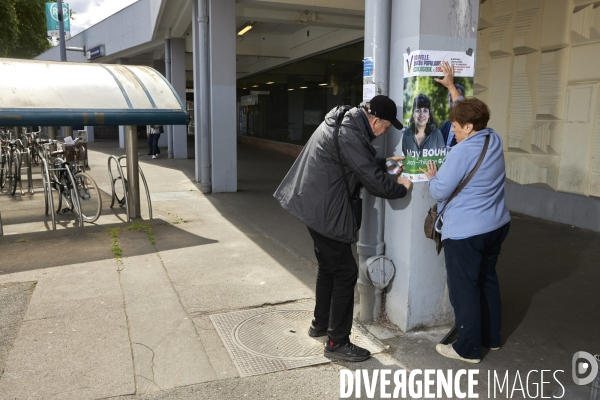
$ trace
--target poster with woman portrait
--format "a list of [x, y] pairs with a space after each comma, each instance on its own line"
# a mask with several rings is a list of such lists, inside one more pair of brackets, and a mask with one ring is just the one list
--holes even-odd
[[403, 163], [406, 169], [402, 175], [414, 182], [423, 182], [428, 180], [421, 168], [427, 169], [426, 165], [429, 160], [434, 160], [440, 169], [447, 152], [451, 149], [453, 133], [449, 119], [452, 102], [449, 89], [441, 83], [445, 75], [443, 67], [452, 68], [454, 85], [462, 96], [473, 96], [474, 57], [472, 52], [456, 52], [419, 50], [404, 55], [404, 92], [403, 107], [404, 113], [402, 122], [404, 126], [401, 142], [402, 153], [406, 157]]

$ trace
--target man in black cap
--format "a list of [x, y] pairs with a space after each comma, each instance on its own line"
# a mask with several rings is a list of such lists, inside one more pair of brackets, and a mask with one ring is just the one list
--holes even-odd
[[[311, 137], [274, 195], [283, 208], [306, 225], [314, 242], [315, 253], [319, 266], [316, 287], [316, 303], [313, 320], [309, 330], [310, 337], [329, 336], [324, 352], [325, 357], [348, 361], [363, 361], [370, 357], [369, 351], [352, 344], [349, 339], [353, 320], [354, 289], [358, 275], [358, 268], [350, 246], [357, 241], [361, 213], [360, 188], [364, 187], [372, 195], [389, 199], [403, 198], [412, 185], [408, 179], [400, 177], [391, 179], [386, 175], [386, 159], [376, 157], [376, 151], [370, 144], [375, 138], [384, 134], [392, 124], [397, 129], [402, 129], [402, 125], [396, 118], [396, 103], [386, 96], [378, 95], [359, 109], [341, 105], [330, 111]], [[397, 162], [404, 157], [389, 157]]]

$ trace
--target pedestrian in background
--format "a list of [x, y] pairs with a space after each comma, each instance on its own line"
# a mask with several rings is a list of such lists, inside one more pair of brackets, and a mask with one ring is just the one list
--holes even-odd
[[149, 151], [147, 156], [152, 156], [153, 160], [154, 159], [158, 158], [160, 154], [160, 150], [158, 144], [159, 139], [161, 133], [163, 133], [163, 125], [147, 125], [147, 140], [149, 147]]
[[[481, 346], [498, 351], [501, 346], [501, 304], [499, 284], [496, 267], [502, 244], [509, 231], [511, 217], [505, 204], [504, 192], [505, 180], [505, 166], [502, 139], [493, 129], [486, 127], [490, 117], [489, 107], [483, 102], [475, 98], [469, 98], [455, 104], [450, 114], [450, 119], [457, 144], [446, 157], [442, 168], [438, 171], [435, 162], [429, 162], [427, 170], [423, 170], [429, 179], [429, 187], [432, 197], [438, 201], [438, 210], [443, 210], [442, 240], [445, 256], [449, 297], [455, 313], [455, 325], [458, 330], [458, 340], [450, 345], [437, 344], [436, 349], [442, 356], [478, 364], [481, 360]], [[452, 198], [457, 188], [471, 172], [475, 171], [466, 185]], [[478, 163], [483, 154], [482, 163]]]
[[[310, 337], [329, 336], [323, 356], [333, 359], [349, 361], [363, 361], [370, 357], [369, 351], [351, 343], [350, 338], [353, 318], [354, 290], [358, 275], [358, 267], [350, 246], [356, 242], [362, 210], [359, 188], [363, 187], [372, 195], [389, 199], [403, 198], [413, 183], [402, 177], [391, 179], [386, 175], [386, 158], [376, 158], [376, 151], [371, 144], [372, 140], [384, 134], [392, 124], [397, 129], [403, 129], [396, 117], [397, 110], [395, 102], [386, 96], [378, 95], [363, 107], [351, 109], [347, 106], [339, 106], [330, 111], [309, 140], [274, 195], [283, 208], [306, 225], [314, 243], [315, 254], [318, 261], [318, 272], [316, 286], [316, 303], [313, 320], [308, 332]], [[389, 157], [395, 161], [400, 161], [404, 157]]]

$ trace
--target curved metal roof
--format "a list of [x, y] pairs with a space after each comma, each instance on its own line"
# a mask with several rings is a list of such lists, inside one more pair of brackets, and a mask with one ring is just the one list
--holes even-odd
[[184, 105], [172, 87], [161, 74], [151, 68], [143, 66], [130, 66], [6, 59], [0, 59], [0, 126], [19, 126], [40, 125], [44, 126], [99, 125], [142, 125], [151, 124], [174, 125], [184, 125], [188, 123], [189, 117]]

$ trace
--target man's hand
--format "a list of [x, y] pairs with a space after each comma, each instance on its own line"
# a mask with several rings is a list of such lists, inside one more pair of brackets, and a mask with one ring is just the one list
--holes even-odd
[[393, 160], [396, 162], [400, 162], [404, 160], [406, 158], [403, 156], [391, 156], [386, 159], [386, 161]]
[[412, 182], [407, 178], [403, 177], [400, 177], [397, 179], [397, 183], [402, 185], [406, 187], [407, 191], [409, 191], [410, 190], [412, 186]]

